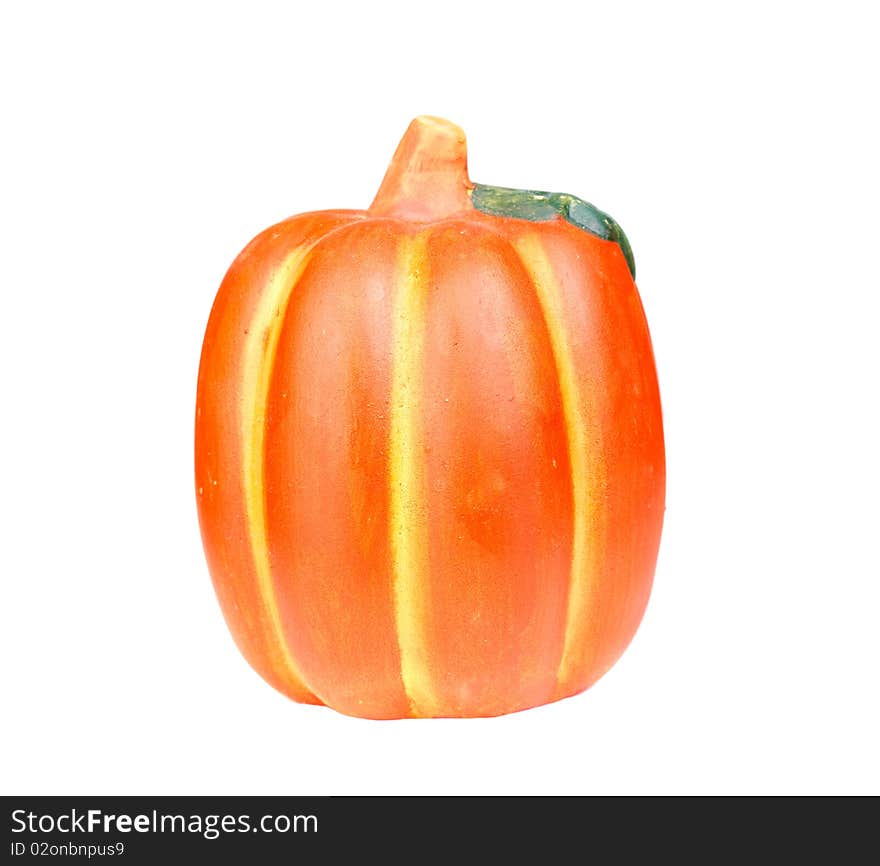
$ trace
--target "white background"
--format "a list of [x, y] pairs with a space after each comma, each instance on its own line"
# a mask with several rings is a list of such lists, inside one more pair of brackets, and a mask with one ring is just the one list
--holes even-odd
[[[95, 4], [5, 3], [0, 14], [2, 319], [2, 543], [2, 793], [880, 793], [878, 401], [880, 288], [876, 30], [867, 3], [737, 4], [721, 14], [716, 4], [542, 3]], [[615, 215], [633, 242], [661, 380], [668, 448], [668, 505], [654, 592], [643, 626], [623, 659], [597, 686], [575, 699], [495, 720], [370, 722], [292, 703], [263, 683], [237, 653], [219, 612], [201, 551], [192, 478], [194, 392], [202, 334], [215, 291], [234, 255], [258, 230], [299, 210], [368, 206], [404, 126], [421, 112], [447, 116], [469, 133], [471, 178], [487, 183], [573, 192]]]

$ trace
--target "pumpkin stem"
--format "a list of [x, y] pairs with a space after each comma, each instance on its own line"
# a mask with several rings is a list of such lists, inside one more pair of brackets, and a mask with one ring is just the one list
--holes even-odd
[[378, 192], [370, 208], [370, 213], [421, 221], [434, 221], [473, 209], [469, 194], [473, 186], [468, 177], [465, 133], [461, 128], [447, 120], [430, 116], [420, 116], [411, 122], [395, 152]]

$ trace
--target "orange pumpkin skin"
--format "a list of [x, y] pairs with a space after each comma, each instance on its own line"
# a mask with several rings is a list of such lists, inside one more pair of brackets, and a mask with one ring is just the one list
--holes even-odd
[[487, 215], [473, 208], [462, 131], [445, 121], [420, 117], [409, 127], [370, 210], [317, 212], [293, 217], [261, 233], [236, 259], [220, 287], [205, 334], [198, 383], [195, 441], [197, 502], [207, 561], [224, 615], [243, 655], [268, 682], [293, 699], [368, 718], [492, 716], [528, 708], [582, 692], [612, 666], [631, 640], [649, 599], [664, 511], [665, 471], [660, 401], [649, 333], [638, 294], [620, 247], [558, 218], [541, 222]]

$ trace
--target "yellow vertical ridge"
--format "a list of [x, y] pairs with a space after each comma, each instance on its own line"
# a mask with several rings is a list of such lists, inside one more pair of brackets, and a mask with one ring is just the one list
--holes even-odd
[[426, 315], [427, 273], [426, 239], [424, 235], [403, 238], [399, 249], [393, 291], [392, 372], [390, 411], [389, 473], [390, 492], [389, 525], [394, 606], [403, 684], [414, 716], [436, 716], [437, 699], [433, 688], [429, 655], [425, 641], [428, 565], [428, 531], [425, 501], [424, 438], [422, 395], [424, 372], [424, 324]]
[[272, 655], [273, 667], [285, 673], [307, 696], [311, 694], [285, 640], [272, 579], [266, 528], [266, 505], [264, 493], [264, 453], [268, 396], [280, 334], [288, 301], [307, 264], [313, 244], [305, 244], [291, 251], [273, 275], [263, 292], [249, 325], [243, 355], [241, 420], [243, 448], [243, 473], [247, 526], [259, 591], [270, 629], [276, 638]]
[[590, 427], [584, 397], [579, 388], [574, 360], [565, 327], [561, 287], [549, 258], [539, 238], [531, 233], [516, 239], [514, 246], [535, 287], [548, 329], [559, 382], [569, 455], [573, 496], [573, 543], [564, 645], [557, 675], [557, 688], [561, 695], [570, 685], [570, 679], [583, 664], [585, 647], [588, 642], [594, 592], [595, 564], [591, 559], [590, 537], [597, 520], [595, 502], [590, 494], [591, 490], [601, 489], [604, 471], [601, 461], [595, 458], [595, 445], [591, 444]]

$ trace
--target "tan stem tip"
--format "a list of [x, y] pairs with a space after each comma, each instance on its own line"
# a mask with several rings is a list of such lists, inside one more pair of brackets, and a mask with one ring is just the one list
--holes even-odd
[[472, 208], [468, 192], [473, 186], [468, 179], [466, 141], [464, 131], [452, 122], [436, 117], [425, 115], [416, 118], [411, 122], [397, 148], [377, 194], [370, 208], [371, 213], [426, 221], [442, 219]]

